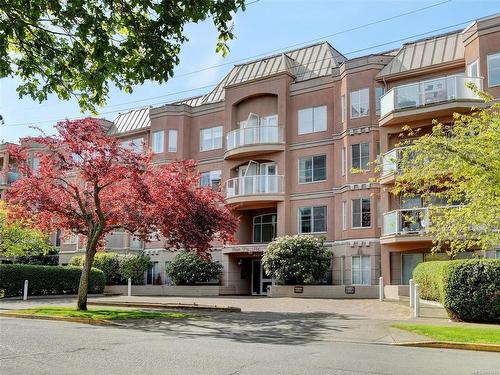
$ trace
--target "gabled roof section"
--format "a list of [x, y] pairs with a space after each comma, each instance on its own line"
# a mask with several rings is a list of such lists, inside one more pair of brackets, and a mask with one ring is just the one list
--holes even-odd
[[428, 38], [409, 43], [404, 44], [392, 60], [378, 73], [378, 78], [401, 74], [459, 60], [464, 59], [464, 48], [461, 31], [454, 32]]
[[151, 107], [147, 107], [139, 109], [133, 110], [125, 113], [121, 113], [113, 120], [114, 126], [110, 129], [109, 134], [112, 135], [121, 133], [125, 133], [148, 127], [151, 125], [149, 113]]
[[196, 105], [219, 102], [224, 100], [224, 87], [234, 85], [270, 76], [281, 73], [288, 73], [298, 82], [331, 74], [331, 69], [340, 65], [346, 58], [336, 50], [327, 42], [323, 42], [316, 44], [307, 46], [234, 66], [231, 70], [224, 78], [209, 94], [205, 95], [201, 101], [197, 101]]

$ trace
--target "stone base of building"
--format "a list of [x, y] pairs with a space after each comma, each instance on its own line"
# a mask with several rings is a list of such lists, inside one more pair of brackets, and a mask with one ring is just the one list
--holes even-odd
[[378, 298], [378, 286], [374, 285], [357, 285], [353, 286], [333, 285], [274, 285], [268, 287], [268, 297], [281, 297], [304, 298], [347, 299], [373, 299]]
[[[204, 285], [182, 286], [156, 285], [132, 285], [132, 296], [175, 296], [198, 297], [206, 297], [219, 296], [221, 293], [221, 287], [217, 285]], [[110, 286], [106, 286], [104, 293], [117, 294], [127, 295], [128, 289], [128, 285], [114, 285]]]

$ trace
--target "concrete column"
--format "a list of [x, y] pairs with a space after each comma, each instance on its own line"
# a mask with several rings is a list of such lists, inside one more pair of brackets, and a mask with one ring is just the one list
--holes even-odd
[[381, 244], [381, 273], [385, 285], [390, 285], [391, 283], [391, 279], [390, 260], [390, 253], [389, 249], [385, 246]]
[[277, 230], [277, 236], [282, 236], [286, 234], [286, 206], [284, 201], [282, 202], [278, 202], [277, 205], [277, 227], [276, 232]]

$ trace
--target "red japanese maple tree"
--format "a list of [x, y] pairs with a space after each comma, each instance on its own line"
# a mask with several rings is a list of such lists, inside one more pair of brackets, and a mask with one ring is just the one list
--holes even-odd
[[[101, 247], [106, 234], [119, 228], [124, 229], [146, 241], [151, 240], [150, 233], [155, 233], [165, 238], [165, 246], [196, 251], [208, 256], [212, 241], [230, 242], [237, 227], [237, 220], [224, 205], [222, 194], [199, 185], [199, 175], [196, 161], [177, 161], [163, 165], [151, 165], [151, 153], [138, 153], [123, 147], [118, 140], [106, 135], [106, 130], [96, 119], [88, 119], [61, 122], [56, 125], [57, 135], [25, 138], [21, 140], [21, 146], [14, 146], [11, 151], [19, 162], [20, 171], [23, 177], [14, 183], [8, 193], [7, 198], [13, 207], [12, 213], [16, 218], [29, 217], [36, 227], [43, 230], [52, 230], [56, 228], [85, 237], [85, 259], [80, 280], [77, 305], [77, 310], [86, 310], [89, 275], [96, 251]], [[38, 152], [39, 164], [37, 170], [33, 169], [28, 147], [34, 144], [42, 145], [43, 151]]]

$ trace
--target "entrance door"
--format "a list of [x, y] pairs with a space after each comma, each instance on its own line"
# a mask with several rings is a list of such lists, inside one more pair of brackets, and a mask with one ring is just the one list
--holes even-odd
[[423, 262], [423, 254], [420, 253], [416, 254], [402, 254], [402, 284], [405, 285], [409, 284], [409, 280], [412, 278], [412, 274], [414, 269], [419, 263]]
[[252, 295], [267, 295], [267, 287], [272, 285], [272, 279], [266, 273], [263, 267], [260, 259], [252, 259], [252, 285], [251, 289]]
[[255, 192], [257, 188], [257, 179], [253, 176], [257, 175], [258, 171], [258, 163], [252, 160], [245, 166], [239, 167], [239, 176], [242, 177], [240, 184], [239, 190], [241, 195], [251, 194]]

